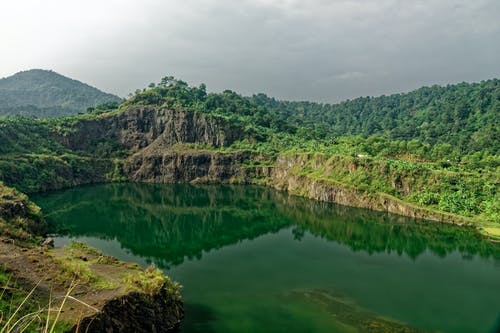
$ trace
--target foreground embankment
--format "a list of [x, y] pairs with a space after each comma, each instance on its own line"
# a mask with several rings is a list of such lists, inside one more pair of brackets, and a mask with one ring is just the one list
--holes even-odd
[[3, 316], [0, 325], [10, 330], [20, 330], [24, 327], [36, 330], [54, 326], [58, 331], [87, 332], [119, 331], [142, 332], [168, 332], [178, 324], [183, 316], [183, 305], [180, 294], [180, 286], [170, 280], [158, 269], [151, 267], [145, 270], [134, 264], [121, 262], [81, 243], [75, 243], [63, 248], [53, 248], [50, 239], [44, 238], [45, 224], [39, 209], [22, 194], [0, 184], [0, 274], [4, 290], [0, 299], [0, 305], [3, 310]]

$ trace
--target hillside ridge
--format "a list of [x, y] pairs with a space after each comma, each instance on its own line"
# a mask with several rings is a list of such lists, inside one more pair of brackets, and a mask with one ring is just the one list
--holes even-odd
[[111, 94], [103, 92], [98, 89], [87, 84], [70, 78], [50, 70], [35, 69], [20, 72], [8, 77], [0, 79], [0, 116], [13, 116], [17, 115], [43, 117], [58, 117], [78, 114], [85, 111], [90, 107], [105, 103], [119, 103], [121, 98]]

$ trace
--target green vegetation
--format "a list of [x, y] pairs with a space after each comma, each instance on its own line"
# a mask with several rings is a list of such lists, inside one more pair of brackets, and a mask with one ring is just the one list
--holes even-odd
[[94, 290], [108, 289], [112, 290], [118, 288], [118, 285], [110, 280], [99, 275], [93, 270], [90, 267], [95, 264], [102, 263], [101, 258], [104, 257], [102, 253], [94, 249], [89, 247], [83, 243], [77, 242], [73, 242], [70, 246], [59, 252], [48, 254], [52, 257], [59, 268], [60, 274], [58, 277], [61, 283], [73, 280], [77, 284], [89, 286]]
[[83, 83], [68, 78], [51, 71], [35, 69], [18, 73], [10, 77], [6, 78], [0, 79], [0, 116], [12, 116], [17, 115], [43, 117], [58, 117], [70, 115], [74, 115], [81, 112], [85, 112], [88, 107], [99, 110], [103, 108], [98, 106], [105, 103], [107, 107], [112, 106], [121, 101], [120, 98], [114, 95], [105, 93], [97, 89]]
[[0, 234], [22, 243], [33, 243], [38, 241], [37, 236], [45, 232], [46, 225], [42, 218], [40, 208], [28, 200], [28, 197], [14, 189], [5, 186], [0, 181]]
[[[62, 320], [58, 319], [64, 305], [65, 298], [62, 305], [58, 306], [51, 304], [52, 299], [46, 302], [42, 302], [34, 296], [36, 287], [26, 292], [13, 278], [13, 274], [6, 271], [0, 267], [0, 332], [51, 332], [61, 332], [69, 330], [72, 326]], [[51, 316], [51, 312], [55, 312], [56, 318], [55, 319]]]
[[151, 265], [147, 269], [138, 271], [131, 274], [127, 274], [121, 281], [128, 290], [143, 292], [152, 296], [153, 295], [159, 293], [163, 289], [167, 291], [175, 300], [181, 300], [180, 291], [181, 287], [178, 283], [170, 281], [169, 277], [164, 275], [163, 271]]
[[273, 110], [276, 118], [289, 122], [298, 127], [311, 128], [309, 136], [315, 138], [359, 135], [366, 137], [381, 135], [392, 141], [406, 142], [416, 147], [405, 147], [415, 153], [421, 152], [426, 158], [437, 159], [445, 157], [451, 159], [459, 159], [461, 155], [479, 153], [483, 156], [496, 155], [500, 152], [500, 143], [499, 136], [500, 120], [498, 116], [500, 111], [500, 80], [494, 79], [471, 84], [463, 83], [455, 85], [424, 87], [409, 93], [377, 97], [364, 97], [334, 105], [305, 102], [295, 102], [277, 101], [262, 94], [254, 96], [250, 99], [253, 103]]
[[2, 332], [6, 331], [9, 332], [14, 328], [14, 324], [21, 318], [26, 315], [35, 311], [37, 305], [33, 304], [29, 304], [29, 306], [23, 307], [27, 297], [29, 298], [29, 293], [19, 289], [18, 284], [13, 281], [12, 275], [7, 272], [2, 268], [0, 271], [0, 285], [2, 290], [0, 292], [0, 327]]
[[109, 157], [109, 151], [116, 147], [111, 142], [103, 143], [97, 143], [96, 146], [88, 147], [88, 151], [75, 151], [63, 145], [64, 138], [72, 132], [72, 125], [79, 121], [94, 118], [98, 115], [88, 114], [70, 118], [50, 119], [44, 119], [24, 117], [18, 117], [0, 118], [0, 180], [15, 187], [22, 192], [30, 193], [72, 186], [89, 182], [101, 182], [119, 177], [115, 165], [120, 163], [119, 159]]
[[302, 167], [292, 171], [316, 179], [329, 180], [350, 185], [368, 192], [381, 192], [412, 203], [438, 211], [446, 212], [468, 217], [474, 217], [493, 222], [500, 221], [500, 212], [498, 186], [498, 175], [495, 171], [475, 170], [466, 171], [457, 166], [453, 168], [443, 168], [437, 165], [384, 158], [358, 157], [335, 155], [316, 154], [311, 156], [306, 156]]
[[457, 85], [425, 87], [410, 93], [372, 98], [361, 98], [333, 105], [307, 102], [296, 102], [278, 101], [263, 94], [245, 97], [229, 90], [219, 93], [207, 93], [205, 85], [190, 87], [184, 82], [167, 76], [157, 85], [138, 93], [122, 104], [121, 109], [141, 105], [151, 105], [182, 109], [190, 109], [234, 122], [245, 124], [245, 135], [234, 147], [278, 152], [289, 151], [359, 154], [421, 162], [438, 162], [444, 167], [457, 166], [471, 168], [497, 168], [500, 161], [500, 116], [500, 80], [496, 79], [472, 84], [461, 83]]

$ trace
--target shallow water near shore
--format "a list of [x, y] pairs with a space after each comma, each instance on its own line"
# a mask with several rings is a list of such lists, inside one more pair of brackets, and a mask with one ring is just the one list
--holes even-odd
[[389, 214], [312, 201], [270, 189], [251, 186], [155, 184], [107, 184], [81, 187], [34, 196], [33, 200], [42, 207], [59, 247], [73, 240], [80, 240], [122, 260], [131, 261], [147, 266], [153, 263], [183, 285], [186, 316], [179, 330], [183, 332], [494, 332], [500, 331], [500, 245], [488, 242], [471, 229], [418, 221]]

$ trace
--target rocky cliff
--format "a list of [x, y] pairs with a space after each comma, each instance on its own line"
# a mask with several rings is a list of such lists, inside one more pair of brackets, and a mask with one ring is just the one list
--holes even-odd
[[157, 292], [153, 294], [149, 294], [142, 292], [132, 292], [122, 296], [107, 301], [100, 311], [90, 316], [84, 318], [69, 331], [72, 332], [80, 332], [83, 328], [85, 332], [93, 333], [106, 332], [142, 332], [146, 333], [153, 332], [161, 333], [174, 332], [180, 321], [183, 316], [183, 305], [180, 298], [173, 298], [171, 294], [166, 288], [162, 288]]
[[134, 155], [127, 159], [123, 170], [128, 179], [135, 181], [164, 183], [181, 182], [210, 183], [219, 183], [223, 182], [236, 183], [251, 183], [255, 177], [255, 171], [245, 166], [245, 162], [249, 160], [253, 154], [250, 152], [239, 152], [227, 153], [215, 151], [201, 150], [191, 150], [181, 151], [158, 151], [153, 153], [147, 150]]
[[198, 182], [209, 183], [226, 182], [249, 183], [255, 176], [255, 171], [246, 165], [256, 154], [247, 151], [225, 152], [218, 149], [229, 146], [235, 141], [244, 137], [244, 130], [240, 124], [210, 115], [188, 111], [181, 111], [149, 106], [131, 108], [124, 112], [104, 115], [96, 119], [82, 119], [74, 123], [63, 133], [55, 133], [54, 136], [58, 141], [71, 150], [94, 153], [101, 152], [104, 144], [113, 148], [113, 152], [105, 151], [105, 156], [100, 156], [101, 160], [110, 160], [114, 153], [120, 156], [119, 170], [112, 170], [111, 166], [104, 169], [102, 177], [93, 177], [93, 179], [109, 179], [112, 172], [118, 173], [126, 180], [145, 182]]
[[[316, 178], [300, 172], [309, 158], [302, 155], [282, 155], [277, 158], [276, 164], [270, 171], [266, 184], [280, 190], [285, 190], [293, 194], [302, 196], [319, 201], [333, 202], [348, 206], [363, 208], [367, 208], [379, 211], [384, 211], [405, 216], [442, 222], [449, 222], [458, 224], [462, 224], [468, 222], [465, 218], [451, 214], [436, 212], [403, 201], [391, 195], [380, 192], [371, 192], [363, 190], [325, 178]], [[397, 187], [398, 183], [393, 185]], [[320, 163], [317, 167], [321, 167]]]
[[228, 146], [243, 135], [243, 128], [235, 123], [209, 115], [192, 111], [175, 110], [151, 106], [145, 107], [133, 107], [123, 112], [106, 114], [99, 118], [83, 119], [74, 123], [66, 135], [58, 135], [57, 139], [70, 149], [87, 151], [105, 141], [112, 141], [119, 144], [121, 148], [125, 149], [131, 152], [136, 152], [147, 147], [157, 150], [170, 147], [178, 143], [197, 143], [213, 147], [223, 147]]
[[[233, 167], [229, 155], [208, 153], [211, 150], [226, 147], [245, 135], [243, 128], [237, 121], [230, 121], [220, 117], [189, 111], [183, 111], [151, 106], [130, 107], [125, 111], [85, 117], [63, 119], [55, 126], [39, 123], [43, 131], [32, 136], [31, 141], [40, 141], [39, 135], [43, 135], [45, 145], [33, 154], [29, 150], [33, 143], [28, 140], [30, 132], [20, 134], [28, 147], [21, 152], [9, 155], [0, 160], [0, 180], [26, 193], [40, 192], [92, 183], [132, 180], [137, 181], [190, 181], [197, 178], [215, 182], [222, 178], [243, 177], [237, 165], [246, 157], [238, 156], [233, 159]], [[205, 148], [206, 154], [198, 152], [188, 145]], [[180, 153], [177, 158], [173, 151]]]

